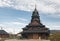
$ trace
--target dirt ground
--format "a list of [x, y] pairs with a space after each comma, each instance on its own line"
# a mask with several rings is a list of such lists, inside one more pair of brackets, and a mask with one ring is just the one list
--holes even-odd
[[23, 40], [11, 39], [7, 40], [4, 41], [49, 41], [51, 40], [46, 40], [34, 39], [30, 39], [26, 40], [28, 39]]

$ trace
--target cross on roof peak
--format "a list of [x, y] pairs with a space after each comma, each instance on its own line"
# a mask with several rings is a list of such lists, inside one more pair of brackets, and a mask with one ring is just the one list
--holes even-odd
[[35, 5], [35, 10], [36, 8], [36, 3]]
[[37, 7], [35, 3], [35, 9], [36, 11], [36, 7]]
[[3, 30], [2, 26], [1, 29], [2, 30]]

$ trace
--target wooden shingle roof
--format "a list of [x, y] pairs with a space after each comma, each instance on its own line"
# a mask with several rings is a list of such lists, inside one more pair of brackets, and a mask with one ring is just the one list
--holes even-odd
[[2, 30], [0, 30], [0, 34], [8, 34], [6, 31]]

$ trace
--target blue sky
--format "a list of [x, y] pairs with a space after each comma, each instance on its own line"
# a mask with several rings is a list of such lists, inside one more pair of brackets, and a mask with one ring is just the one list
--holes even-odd
[[24, 27], [28, 24], [30, 23], [31, 19], [32, 13], [35, 7], [35, 3], [36, 5], [36, 7], [39, 13], [41, 22], [48, 28], [52, 30], [60, 30], [60, 5], [58, 4], [60, 4], [59, 0], [29, 0], [31, 1], [25, 0], [26, 1], [22, 0], [0, 0], [0, 27], [1, 27], [5, 30], [10, 33], [16, 33], [21, 32], [23, 27]]

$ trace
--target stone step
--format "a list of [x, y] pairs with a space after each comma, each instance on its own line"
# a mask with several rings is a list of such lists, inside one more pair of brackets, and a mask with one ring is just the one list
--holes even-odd
[[7, 40], [4, 41], [49, 41], [51, 40], [46, 40], [34, 39], [30, 39], [20, 40], [14, 39], [11, 39]]

